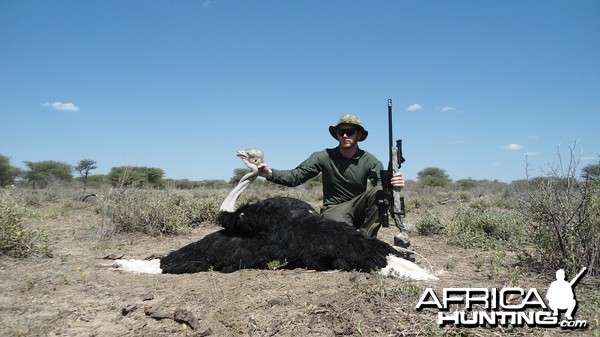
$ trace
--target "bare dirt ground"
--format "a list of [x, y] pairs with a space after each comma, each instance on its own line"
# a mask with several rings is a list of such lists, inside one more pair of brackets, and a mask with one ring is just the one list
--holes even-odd
[[[510, 254], [498, 260], [498, 252], [461, 249], [447, 245], [441, 236], [426, 237], [412, 236], [413, 244], [420, 257], [416, 260], [422, 267], [445, 271], [437, 282], [420, 282], [383, 278], [374, 273], [344, 272], [317, 272], [305, 270], [243, 270], [228, 274], [209, 272], [186, 275], [158, 275], [126, 274], [109, 268], [112, 261], [102, 258], [113, 253], [125, 254], [125, 258], [144, 258], [152, 254], [165, 254], [220, 228], [206, 223], [188, 235], [172, 237], [152, 237], [141, 235], [126, 235], [100, 241], [93, 231], [99, 220], [92, 207], [84, 206], [57, 211], [57, 204], [36, 208], [26, 222], [28, 228], [41, 228], [47, 235], [53, 250], [53, 257], [18, 259], [0, 257], [0, 336], [347, 336], [498, 336], [505, 335], [528, 336], [598, 336], [599, 302], [597, 284], [583, 282], [576, 288], [579, 304], [578, 319], [586, 319], [590, 325], [588, 329], [571, 331], [554, 328], [458, 328], [450, 326], [439, 327], [436, 322], [437, 310], [416, 311], [415, 306], [425, 288], [474, 287], [537, 287], [543, 295], [555, 275], [524, 271], [514, 264], [516, 257]], [[392, 227], [381, 229], [379, 237], [389, 243], [398, 230]]]

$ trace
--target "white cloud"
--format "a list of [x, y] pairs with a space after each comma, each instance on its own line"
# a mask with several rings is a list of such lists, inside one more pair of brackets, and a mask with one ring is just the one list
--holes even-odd
[[202, 3], [203, 7], [208, 8], [212, 7], [211, 6], [211, 1], [209, 0]]
[[408, 111], [414, 111], [421, 110], [423, 108], [422, 105], [418, 104], [413, 104], [409, 106], [405, 109]]
[[42, 104], [43, 107], [47, 107], [56, 110], [60, 111], [77, 112], [79, 111], [79, 107], [71, 103], [54, 102], [52, 103], [47, 102]]
[[443, 112], [455, 111], [456, 109], [454, 107], [448, 106], [444, 106], [446, 107], [442, 107], [441, 110]]
[[506, 145], [504, 148], [508, 150], [518, 150], [522, 148], [522, 146], [518, 144], [511, 143], [511, 144]]

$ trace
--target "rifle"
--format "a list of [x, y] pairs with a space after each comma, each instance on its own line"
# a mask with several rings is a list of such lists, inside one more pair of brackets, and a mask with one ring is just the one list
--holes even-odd
[[392, 99], [388, 99], [388, 120], [389, 150], [389, 162], [387, 170], [380, 171], [382, 186], [382, 192], [378, 198], [379, 216], [380, 223], [384, 227], [389, 227], [389, 215], [391, 215], [396, 227], [400, 230], [401, 234], [396, 236], [394, 240], [396, 245], [406, 248], [410, 245], [408, 238], [403, 232], [405, 227], [401, 220], [405, 215], [404, 199], [400, 194], [399, 189], [391, 187], [391, 179], [394, 173], [399, 171], [402, 165], [405, 161], [402, 151], [402, 140], [396, 140], [396, 146], [393, 146], [392, 102]]
[[570, 286], [572, 287], [577, 283], [587, 270], [587, 267], [583, 267], [583, 268], [578, 274], [578, 275], [569, 282]]

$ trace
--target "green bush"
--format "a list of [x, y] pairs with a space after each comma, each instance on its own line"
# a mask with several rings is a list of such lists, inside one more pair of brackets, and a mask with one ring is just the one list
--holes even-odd
[[527, 196], [522, 202], [524, 215], [528, 218], [530, 234], [533, 243], [536, 249], [535, 256], [530, 256], [530, 260], [539, 266], [549, 269], [563, 268], [572, 273], [577, 272], [582, 266], [586, 266], [592, 275], [600, 274], [600, 202], [600, 183], [589, 180], [582, 181], [570, 178], [553, 176], [534, 180]]
[[25, 213], [25, 208], [13, 197], [9, 189], [2, 192], [0, 196], [0, 255], [6, 255], [14, 257], [25, 257], [33, 255], [39, 255], [50, 256], [50, 249], [46, 237], [43, 232], [26, 230], [22, 223], [22, 219]]
[[[117, 233], [128, 232], [138, 232], [154, 236], [163, 235], [174, 235], [187, 233], [192, 227], [204, 222], [215, 222], [221, 204], [232, 187], [220, 188], [201, 188], [194, 190], [156, 189], [132, 188], [126, 185], [119, 188], [113, 188], [103, 195], [96, 195], [98, 200], [98, 212], [101, 216], [101, 220], [97, 234], [101, 237], [108, 237]], [[321, 194], [317, 188], [300, 186], [292, 188], [278, 189], [273, 189], [259, 183], [251, 186], [239, 197], [238, 204], [255, 202], [273, 196], [287, 196], [305, 200], [318, 209], [321, 200], [316, 200]]]
[[514, 248], [521, 243], [524, 233], [524, 229], [521, 223], [521, 217], [517, 212], [508, 210], [502, 210], [494, 208], [482, 207], [482, 203], [477, 203], [476, 207], [462, 206], [457, 209], [453, 216], [451, 225], [448, 226], [449, 238], [449, 242], [465, 248], [469, 247], [488, 248], [496, 248], [500, 247], [509, 248]]
[[9, 186], [15, 183], [15, 178], [21, 174], [21, 169], [17, 168], [10, 165], [10, 158], [0, 154], [0, 187]]
[[430, 235], [438, 234], [442, 233], [444, 228], [439, 219], [432, 214], [428, 212], [420, 218], [415, 224], [415, 228], [418, 234], [427, 236]]
[[29, 171], [24, 172], [24, 179], [34, 187], [44, 188], [50, 185], [54, 185], [67, 183], [73, 180], [72, 171], [73, 170], [72, 166], [67, 163], [52, 161], [31, 162], [27, 161], [23, 162], [29, 167]]
[[113, 167], [106, 177], [111, 181], [113, 187], [134, 186], [138, 187], [143, 186], [162, 187], [163, 183], [163, 178], [165, 174], [163, 170], [159, 168], [140, 167], [132, 166], [124, 166], [120, 167]]
[[121, 232], [140, 232], [154, 236], [187, 233], [193, 226], [202, 222], [215, 220], [221, 202], [224, 197], [224, 193], [213, 192], [209, 195], [199, 198], [189, 191], [132, 189], [134, 190], [111, 190], [107, 198], [100, 197], [101, 201], [99, 211], [102, 217], [99, 236], [108, 236]]
[[417, 195], [409, 196], [405, 197], [405, 208], [406, 212], [411, 212], [416, 211], [422, 209], [429, 209], [433, 208], [436, 204], [432, 196]]

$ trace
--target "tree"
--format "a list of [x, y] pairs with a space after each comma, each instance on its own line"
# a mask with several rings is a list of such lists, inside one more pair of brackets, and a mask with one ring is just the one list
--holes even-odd
[[420, 183], [426, 186], [435, 187], [445, 187], [450, 186], [451, 180], [444, 170], [434, 167], [429, 167], [424, 169], [417, 173], [419, 183]]
[[163, 178], [165, 174], [163, 170], [159, 168], [154, 168], [142, 167], [143, 173], [144, 171], [146, 175], [149, 183], [153, 185], [154, 187], [158, 187], [162, 186], [163, 182]]
[[249, 173], [248, 169], [246, 168], [235, 168], [233, 172], [233, 176], [230, 178], [229, 183], [231, 184], [235, 184], [239, 183], [239, 182], [243, 176]]
[[95, 169], [97, 168], [96, 163], [97, 165], [97, 162], [89, 159], [84, 159], [79, 161], [78, 165], [73, 168], [80, 174], [82, 182], [84, 183], [83, 193], [85, 194], [89, 173], [90, 171]]
[[582, 168], [582, 172], [581, 176], [586, 180], [588, 180], [596, 182], [600, 182], [600, 163], [596, 163], [598, 164], [590, 164]]
[[125, 166], [121, 167], [113, 167], [107, 176], [114, 186], [129, 186], [131, 185], [142, 186], [149, 184], [155, 187], [159, 187], [163, 185], [164, 170], [157, 168], [139, 167], [129, 166]]
[[454, 184], [455, 185], [459, 188], [463, 190], [470, 190], [475, 188], [476, 186], [477, 188], [478, 183], [477, 181], [471, 178], [466, 178], [468, 179], [463, 179], [455, 181]]
[[28, 166], [29, 170], [24, 173], [24, 178], [35, 187], [45, 188], [51, 183], [55, 181], [70, 182], [73, 178], [72, 173], [73, 167], [67, 163], [52, 161], [31, 162], [27, 161], [23, 162]]
[[0, 187], [8, 186], [9, 185], [14, 184], [14, 179], [21, 173], [19, 168], [14, 167], [10, 165], [10, 160], [7, 156], [0, 155]]

